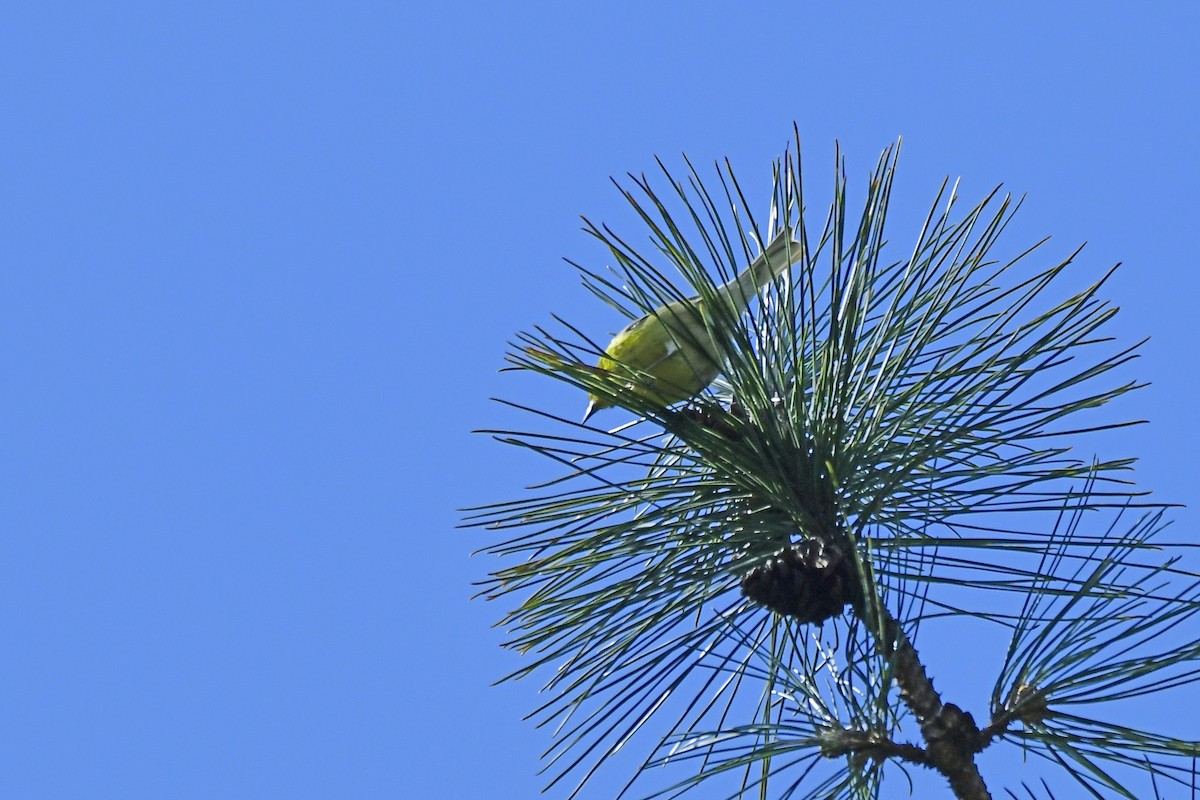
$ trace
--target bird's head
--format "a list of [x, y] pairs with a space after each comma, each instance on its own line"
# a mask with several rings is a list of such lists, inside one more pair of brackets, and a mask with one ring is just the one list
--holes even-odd
[[602, 409], [613, 407], [613, 402], [600, 398], [594, 394], [588, 393], [589, 402], [581, 421], [581, 425], [587, 422], [593, 414]]

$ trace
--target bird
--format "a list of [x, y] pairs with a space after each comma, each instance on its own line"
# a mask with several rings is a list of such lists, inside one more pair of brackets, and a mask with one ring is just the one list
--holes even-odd
[[[713, 381], [721, 371], [721, 346], [713, 340], [713, 318], [708, 303], [714, 300], [724, 303], [728, 313], [741, 314], [763, 286], [789, 269], [801, 257], [802, 247], [786, 227], [745, 270], [707, 297], [698, 296], [666, 304], [631, 322], [613, 337], [596, 366], [598, 371], [628, 376], [631, 380], [626, 388], [664, 407], [697, 395]], [[581, 423], [586, 423], [596, 411], [616, 405], [610, 400], [589, 392], [589, 403]]]

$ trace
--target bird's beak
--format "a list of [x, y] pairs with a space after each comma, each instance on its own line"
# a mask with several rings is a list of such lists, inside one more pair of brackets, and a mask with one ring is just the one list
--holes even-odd
[[591, 399], [585, 411], [585, 413], [581, 421], [581, 424], [586, 424], [588, 420], [597, 410], [595, 399]]

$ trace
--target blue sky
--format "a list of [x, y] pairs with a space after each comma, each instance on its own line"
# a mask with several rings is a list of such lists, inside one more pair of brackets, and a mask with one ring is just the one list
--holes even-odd
[[[498, 648], [500, 607], [467, 599], [493, 562], [469, 556], [488, 536], [455, 530], [456, 507], [512, 497], [549, 467], [467, 432], [512, 420], [489, 396], [507, 396], [574, 414], [582, 399], [497, 374], [508, 338], [559, 313], [600, 336], [620, 325], [560, 258], [596, 258], [578, 218], [623, 219], [626, 213], [607, 176], [652, 170], [654, 158], [729, 159], [767, 203], [771, 162], [799, 124], [808, 169], [828, 176], [836, 138], [860, 179], [891, 140], [905, 137], [895, 202], [918, 214], [943, 176], [963, 177], [963, 196], [974, 200], [999, 182], [1028, 198], [1011, 235], [1022, 243], [1050, 234], [1060, 255], [1086, 239], [1088, 264], [1126, 263], [1105, 292], [1122, 310], [1112, 331], [1127, 342], [1150, 336], [1135, 375], [1153, 383], [1122, 408], [1152, 425], [1105, 440], [1142, 458], [1137, 479], [1164, 501], [1196, 502], [1190, 457], [1200, 446], [1194, 418], [1197, 274], [1195, 247], [1200, 13], [1190, 4], [810, 4], [806, 3], [506, 4], [45, 2], [7, 9], [0, 27], [0, 426], [0, 642], [0, 795], [7, 797], [533, 797], [546, 734], [519, 719], [538, 704], [535, 681], [488, 686], [522, 662]], [[589, 797], [610, 797], [625, 775], [602, 773]], [[1177, 535], [1191, 537], [1196, 512], [1177, 512]], [[980, 714], [986, 697], [955, 699]], [[1179, 724], [1147, 709], [1146, 724]], [[1200, 738], [1193, 720], [1174, 734]]]

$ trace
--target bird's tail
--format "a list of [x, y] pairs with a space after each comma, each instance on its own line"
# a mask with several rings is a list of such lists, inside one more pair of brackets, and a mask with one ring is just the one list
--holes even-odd
[[718, 291], [739, 307], [745, 307], [764, 285], [787, 270], [802, 257], [801, 244], [794, 238], [791, 228], [785, 228], [776, 235], [764, 252], [755, 259], [749, 267], [728, 283], [722, 286]]

